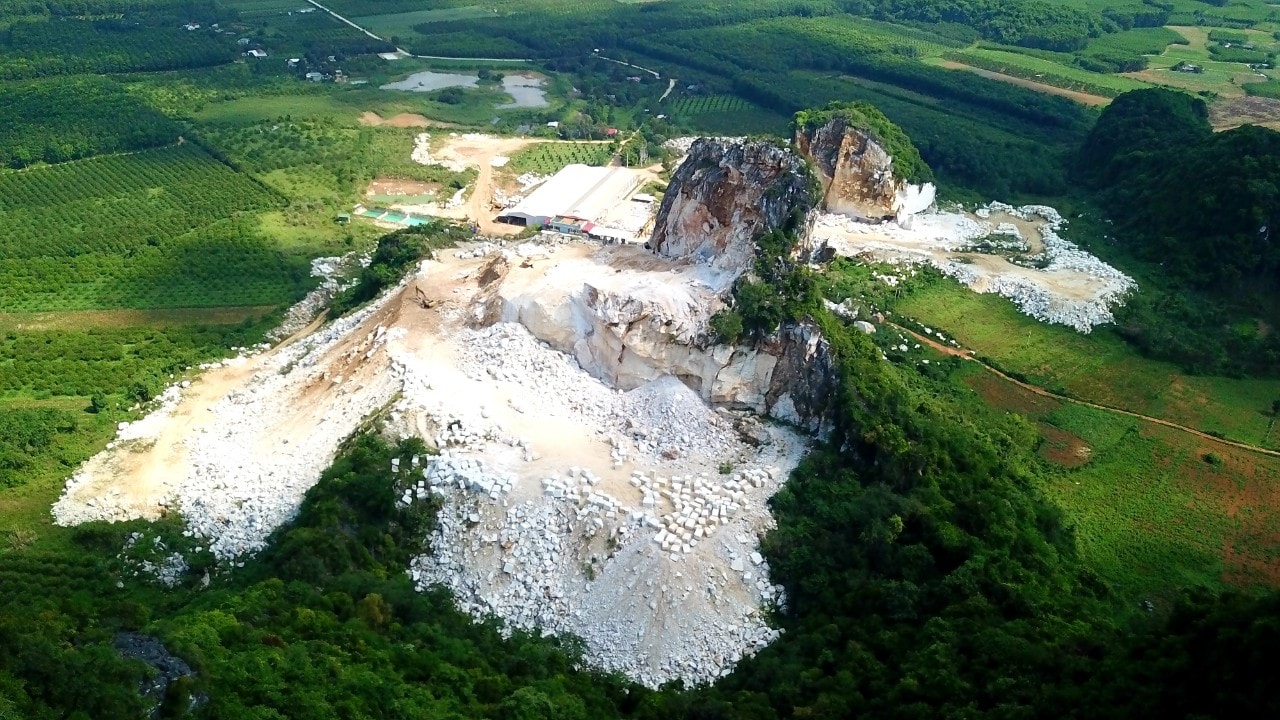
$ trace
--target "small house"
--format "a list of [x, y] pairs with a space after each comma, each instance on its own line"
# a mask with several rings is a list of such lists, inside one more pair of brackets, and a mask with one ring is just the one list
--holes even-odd
[[201, 25], [197, 23], [188, 23], [183, 26], [185, 30], [190, 31], [194, 31], [200, 29]]
[[245, 55], [249, 57], [256, 58], [266, 58], [268, 54], [264, 51], [259, 49], [253, 49], [246, 52]]
[[615, 128], [607, 128], [605, 133], [607, 137], [614, 137], [618, 134], [618, 130]]
[[309, 81], [316, 82], [321, 82], [324, 78], [324, 74], [316, 71], [312, 71], [305, 74], [305, 78]]
[[288, 67], [293, 68], [298, 66], [301, 62], [301, 58], [291, 58], [287, 60]]
[[558, 128], [560, 123], [557, 121], [550, 121], [546, 123], [546, 127], [551, 128]]
[[250, 38], [244, 37], [246, 38], [239, 38], [236, 43], [241, 46], [245, 46], [249, 45], [251, 41]]

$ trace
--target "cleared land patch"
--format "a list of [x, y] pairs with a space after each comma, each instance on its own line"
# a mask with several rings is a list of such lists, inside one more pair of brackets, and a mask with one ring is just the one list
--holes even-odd
[[937, 63], [943, 67], [971, 72], [990, 79], [994, 79], [1045, 93], [1069, 98], [1086, 105], [1095, 106], [1105, 105], [1110, 102], [1112, 98], [1055, 86], [1047, 83], [1022, 78], [973, 66], [950, 60], [942, 60]]
[[1280, 459], [1207, 441], [1173, 429], [1095, 409], [1040, 396], [992, 374], [975, 370], [962, 375], [963, 382], [976, 391], [993, 407], [1021, 414], [1035, 423], [1043, 438], [1040, 455], [1063, 470], [1048, 475], [1042, 487], [1067, 513], [1076, 529], [1079, 546], [1087, 561], [1128, 595], [1147, 597], [1160, 594], [1164, 588], [1183, 584], [1213, 585], [1220, 581], [1240, 585], [1273, 584], [1280, 578]]

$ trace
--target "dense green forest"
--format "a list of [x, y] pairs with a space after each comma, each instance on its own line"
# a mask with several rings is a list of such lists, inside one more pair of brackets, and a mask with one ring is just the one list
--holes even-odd
[[1280, 133], [1250, 125], [1214, 134], [1202, 99], [1173, 91], [1154, 89], [1123, 94], [1105, 110], [1082, 149], [1078, 173], [1098, 191], [1098, 198], [1115, 220], [1120, 247], [1158, 267], [1164, 286], [1133, 303], [1121, 315], [1121, 329], [1143, 349], [1176, 360], [1202, 372], [1243, 372], [1273, 374], [1280, 370], [1280, 343], [1247, 317], [1273, 323], [1279, 310], [1276, 279], [1280, 260]]
[[177, 139], [179, 131], [175, 124], [163, 115], [125, 92], [124, 88], [107, 79], [92, 77], [77, 77], [35, 82], [7, 84], [0, 89], [0, 165], [19, 168], [38, 162], [56, 163], [100, 154], [143, 149], [171, 143]]

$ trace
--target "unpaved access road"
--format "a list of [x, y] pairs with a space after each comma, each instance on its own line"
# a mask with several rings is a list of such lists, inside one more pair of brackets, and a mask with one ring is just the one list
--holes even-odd
[[991, 79], [1049, 94], [1068, 98], [1080, 103], [1091, 106], [1099, 106], [1109, 104], [1112, 98], [1076, 91], [997, 72], [949, 60], [938, 63], [942, 67], [970, 72]]

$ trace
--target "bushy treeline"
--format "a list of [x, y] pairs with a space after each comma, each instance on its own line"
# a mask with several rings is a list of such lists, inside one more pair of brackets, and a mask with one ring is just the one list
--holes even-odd
[[427, 224], [416, 226], [393, 232], [380, 238], [368, 265], [363, 268], [355, 284], [334, 298], [331, 304], [331, 311], [336, 317], [374, 298], [383, 290], [396, 284], [413, 269], [416, 263], [424, 257], [429, 257], [433, 250], [451, 247], [472, 236], [471, 232], [448, 221], [437, 220]]
[[143, 149], [171, 143], [177, 139], [179, 130], [172, 121], [127, 93], [119, 84], [103, 78], [81, 76], [32, 82], [6, 84], [0, 88], [0, 165], [19, 169], [36, 162], [56, 163], [100, 154]]
[[1275, 322], [1280, 272], [1280, 133], [1254, 126], [1245, 126], [1214, 134], [1202, 100], [1173, 90], [1153, 89], [1129, 92], [1116, 99], [1102, 115], [1081, 151], [1079, 173], [1093, 186], [1115, 222], [1121, 247], [1158, 267], [1162, 288], [1140, 297], [1121, 316], [1121, 329], [1146, 351], [1172, 358], [1199, 372], [1280, 372], [1280, 339], [1257, 324]]
[[0, 33], [0, 81], [84, 73], [112, 73], [200, 68], [229, 63], [237, 57], [237, 48], [232, 39], [205, 31], [189, 32], [174, 24], [151, 26], [123, 19], [86, 20], [70, 18], [57, 18], [46, 21], [18, 22]]

